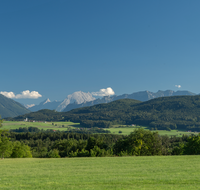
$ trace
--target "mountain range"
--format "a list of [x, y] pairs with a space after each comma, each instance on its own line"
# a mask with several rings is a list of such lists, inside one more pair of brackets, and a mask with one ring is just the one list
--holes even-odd
[[69, 95], [62, 101], [54, 101], [52, 102], [48, 99], [47, 99], [39, 104], [40, 105], [35, 105], [31, 107], [25, 107], [19, 103], [15, 101], [0, 94], [0, 114], [2, 118], [14, 117], [28, 113], [33, 112], [44, 109], [55, 110], [59, 112], [65, 112], [78, 108], [91, 106], [99, 104], [112, 102], [116, 100], [123, 99], [133, 99], [141, 101], [147, 101], [155, 98], [169, 96], [191, 95], [195, 95], [195, 94], [188, 91], [176, 91], [176, 92], [171, 90], [161, 91], [161, 90], [157, 92], [156, 93], [148, 91], [143, 91], [130, 94], [125, 94], [117, 96], [118, 95], [110, 96], [105, 96], [102, 98], [95, 99], [90, 92], [86, 93], [81, 91], [75, 92], [74, 93]]
[[[33, 106], [29, 108], [27, 108], [31, 111], [37, 111], [43, 109], [47, 109], [59, 111], [59, 112], [64, 110], [67, 106], [72, 104], [78, 105], [86, 102], [90, 102], [94, 100], [96, 100], [95, 99], [90, 92], [86, 93], [81, 91], [77, 91], [72, 94], [68, 95], [63, 101], [55, 101], [51, 102], [49, 99], [49, 98], [42, 102], [38, 105]], [[73, 107], [72, 109], [74, 109]]]
[[67, 98], [62, 101], [54, 101], [52, 102], [48, 99], [42, 102], [38, 105], [28, 108], [31, 111], [37, 111], [42, 109], [46, 109], [55, 110], [61, 112], [65, 112], [78, 108], [83, 107], [97, 105], [95, 104], [108, 103], [116, 100], [123, 99], [133, 99], [141, 101], [148, 101], [148, 100], [160, 97], [172, 96], [185, 95], [195, 95], [194, 93], [187, 91], [175, 91], [169, 90], [163, 91], [159, 90], [158, 92], [154, 93], [155, 92], [145, 91], [137, 92], [130, 94], [125, 94], [117, 96], [118, 95], [110, 96], [105, 96], [102, 98], [95, 99], [90, 92], [86, 93], [81, 91], [75, 92], [72, 94], [67, 96]]

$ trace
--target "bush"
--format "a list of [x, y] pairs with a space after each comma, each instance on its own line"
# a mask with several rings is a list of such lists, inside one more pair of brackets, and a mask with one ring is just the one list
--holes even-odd
[[199, 135], [197, 136], [191, 136], [188, 138], [188, 142], [184, 147], [184, 153], [182, 154], [191, 155], [199, 155], [200, 153], [200, 137]]
[[47, 154], [47, 157], [50, 158], [60, 158], [59, 151], [56, 149], [52, 149], [54, 150], [50, 150]]
[[14, 158], [31, 158], [32, 156], [31, 151], [29, 146], [22, 143], [18, 141], [17, 141], [13, 143], [14, 145], [11, 156], [9, 157]]
[[129, 135], [124, 139], [120, 139], [119, 142], [118, 140], [114, 146], [114, 152], [116, 155], [120, 155], [124, 154], [140, 156], [160, 155], [162, 154], [162, 143], [161, 138], [158, 134], [157, 132], [153, 132], [142, 129], [137, 129]]

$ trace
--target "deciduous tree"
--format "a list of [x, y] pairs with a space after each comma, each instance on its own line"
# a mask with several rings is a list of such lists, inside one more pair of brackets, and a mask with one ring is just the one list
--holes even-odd
[[11, 155], [13, 146], [12, 147], [12, 142], [11, 142], [9, 137], [7, 136], [9, 135], [7, 131], [5, 130], [0, 130], [0, 154], [2, 159], [4, 159], [4, 157], [9, 157]]
[[10, 157], [15, 158], [31, 158], [32, 156], [30, 148], [27, 144], [26, 146], [25, 144], [18, 141], [17, 141], [13, 143], [13, 148], [12, 153]]

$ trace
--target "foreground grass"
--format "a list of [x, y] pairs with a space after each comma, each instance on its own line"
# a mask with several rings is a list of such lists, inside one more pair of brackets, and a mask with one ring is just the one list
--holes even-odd
[[200, 156], [154, 156], [150, 157], [114, 157], [92, 158], [77, 158], [43, 159], [8, 159], [0, 160], [0, 166], [1, 170], [0, 175], [0, 189], [6, 190], [27, 189], [53, 189], [93, 189], [97, 190], [102, 189], [160, 189], [175, 189], [199, 189], [200, 185], [200, 163], [199, 165]]

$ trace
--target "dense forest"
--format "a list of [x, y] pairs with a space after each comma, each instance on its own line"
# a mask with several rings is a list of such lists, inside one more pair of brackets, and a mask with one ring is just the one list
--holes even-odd
[[170, 136], [172, 137], [165, 136], [161, 136], [156, 132], [145, 130], [140, 128], [136, 130], [127, 136], [120, 135], [106, 134], [85, 134], [71, 133], [47, 131], [48, 132], [23, 132], [19, 133], [15, 132], [8, 132], [4, 130], [0, 130], [0, 155], [3, 159], [4, 157], [19, 158], [32, 157], [41, 158], [48, 158], [71, 157], [92, 157], [115, 156], [141, 156], [164, 155], [187, 155], [200, 154], [200, 136], [184, 136], [180, 137]]
[[48, 110], [42, 110], [21, 116], [13, 118], [6, 118], [12, 120], [22, 120], [26, 118], [37, 120], [56, 121], [66, 121], [79, 122], [84, 127], [88, 127], [109, 128], [113, 124], [123, 124], [128, 125], [132, 124], [143, 125], [149, 126], [150, 128], [170, 130], [171, 129], [180, 129], [185, 130], [200, 131], [200, 95], [196, 96], [183, 96], [163, 97], [150, 100], [145, 102], [141, 102], [136, 100], [128, 99], [123, 99], [115, 101], [110, 103], [75, 109], [68, 112], [59, 112]]

